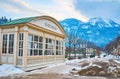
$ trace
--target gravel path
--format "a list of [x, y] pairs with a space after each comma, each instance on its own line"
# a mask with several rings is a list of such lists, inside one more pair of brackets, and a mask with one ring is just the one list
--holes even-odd
[[[22, 76], [16, 76], [18, 75], [14, 76], [0, 77], [0, 79], [108, 79], [110, 78], [100, 77], [94, 77], [80, 76], [74, 76], [66, 75], [52, 74], [30, 74], [32, 75]], [[114, 79], [113, 77], [112, 79]], [[119, 78], [118, 77], [118, 79], [119, 79]]]

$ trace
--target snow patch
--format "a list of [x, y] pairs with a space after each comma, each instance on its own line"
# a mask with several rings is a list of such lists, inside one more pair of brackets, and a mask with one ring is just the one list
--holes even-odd
[[14, 65], [2, 64], [4, 65], [0, 65], [0, 76], [6, 76], [15, 74], [19, 73], [23, 73], [24, 71], [20, 69], [13, 66]]
[[88, 29], [90, 27], [88, 26], [83, 26], [80, 28], [84, 29]]
[[70, 26], [66, 23], [63, 23], [64, 26]]
[[87, 33], [93, 33], [91, 31], [87, 31]]

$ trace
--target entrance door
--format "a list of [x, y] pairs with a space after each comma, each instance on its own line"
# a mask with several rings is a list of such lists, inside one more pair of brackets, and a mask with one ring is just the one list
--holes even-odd
[[14, 60], [14, 52], [13, 54], [14, 50], [14, 34], [3, 34], [2, 39], [2, 52], [1, 59], [1, 63], [6, 64], [13, 64]]

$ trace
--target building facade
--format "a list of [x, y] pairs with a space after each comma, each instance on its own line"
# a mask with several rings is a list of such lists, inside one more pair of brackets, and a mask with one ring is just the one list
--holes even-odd
[[65, 59], [65, 40], [66, 34], [64, 30], [57, 20], [49, 16], [37, 16], [39, 17], [34, 17], [24, 18], [13, 20], [4, 24], [0, 25], [0, 60], [0, 64], [12, 64], [17, 67], [19, 67], [24, 70], [26, 71], [29, 70], [46, 66], [51, 63], [63, 62]]

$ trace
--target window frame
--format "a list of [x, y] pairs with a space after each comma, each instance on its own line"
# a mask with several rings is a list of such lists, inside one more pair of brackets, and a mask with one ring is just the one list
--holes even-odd
[[[43, 37], [39, 35], [34, 35], [34, 34], [28, 34], [28, 47], [27, 47], [28, 52], [27, 52], [27, 56], [42, 56], [43, 55]], [[35, 39], [35, 36], [37, 39]], [[29, 39], [29, 37], [31, 38]], [[31, 36], [31, 37], [30, 36]], [[35, 53], [36, 52], [36, 53]]]
[[[15, 34], [14, 33], [4, 33], [2, 34], [2, 54], [4, 54], [4, 55], [13, 55], [14, 54], [14, 42], [15, 41], [14, 38], [15, 38]], [[7, 35], [7, 37], [6, 37], [6, 46], [4, 46], [4, 44], [5, 42], [4, 42], [5, 40], [4, 40], [4, 35]], [[13, 35], [13, 37], [10, 37], [10, 35]], [[3, 51], [6, 51], [6, 52], [3, 52]], [[11, 47], [10, 45], [12, 45]], [[6, 49], [4, 50], [4, 48]], [[12, 38], [10, 39], [10, 38]], [[11, 50], [11, 49], [13, 49]], [[6, 47], [6, 48], [5, 47]], [[9, 52], [10, 51], [10, 52]]]
[[[18, 55], [16, 56], [20, 57], [23, 57], [23, 51], [24, 39], [24, 32], [23, 34], [22, 32], [18, 34]], [[22, 45], [23, 46], [20, 46], [20, 42]]]
[[44, 55], [46, 56], [51, 55], [49, 56], [55, 55], [55, 39], [45, 37], [45, 46]]
[[63, 50], [64, 46], [64, 42], [60, 40], [56, 40], [56, 55], [63, 55], [63, 52], [64, 48]]

